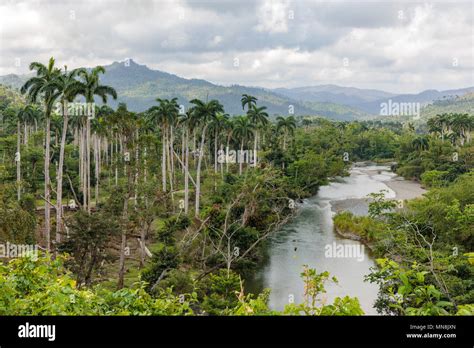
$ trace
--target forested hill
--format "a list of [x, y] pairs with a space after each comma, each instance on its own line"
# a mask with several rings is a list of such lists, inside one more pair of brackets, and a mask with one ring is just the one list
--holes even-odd
[[[196, 79], [187, 79], [161, 71], [149, 69], [147, 66], [138, 64], [131, 59], [127, 65], [123, 62], [115, 62], [109, 66], [104, 66], [107, 72], [102, 79], [104, 83], [113, 87], [117, 90], [119, 97], [117, 101], [108, 101], [113, 108], [120, 102], [125, 102], [131, 111], [144, 111], [156, 104], [156, 98], [172, 98], [177, 97], [179, 103], [188, 106], [190, 100], [197, 98], [203, 100], [217, 99], [223, 104], [226, 112], [232, 115], [239, 115], [244, 113], [240, 101], [242, 94], [249, 94], [257, 97], [260, 104], [267, 106], [270, 117], [277, 115], [288, 116], [293, 108], [294, 115], [317, 115], [337, 120], [350, 120], [368, 117], [368, 114], [351, 107], [328, 102], [316, 103], [304, 103], [268, 90], [257, 87], [250, 87], [235, 85], [227, 87], [214, 84], [204, 80]], [[0, 76], [0, 83], [18, 89], [30, 75], [10, 75]]]
[[422, 119], [428, 119], [433, 117], [438, 114], [453, 113], [461, 113], [474, 114], [474, 91], [473, 93], [469, 93], [462, 96], [437, 101], [423, 108], [422, 107], [421, 115]]
[[[161, 71], [151, 69], [132, 60], [126, 62], [117, 62], [104, 66], [107, 72], [103, 77], [103, 81], [117, 90], [119, 97], [117, 101], [112, 100], [108, 103], [115, 108], [119, 102], [125, 102], [131, 111], [141, 112], [156, 104], [156, 98], [172, 99], [177, 96], [179, 104], [189, 106], [189, 101], [196, 98], [203, 100], [217, 99], [223, 104], [226, 112], [233, 116], [243, 114], [240, 98], [244, 94], [252, 95], [258, 98], [260, 104], [267, 106], [271, 119], [278, 115], [288, 116], [293, 111], [295, 115], [315, 115], [337, 120], [351, 120], [366, 119], [379, 114], [380, 110], [380, 103], [390, 99], [396, 102], [419, 102], [429, 107], [424, 112], [431, 117], [440, 112], [457, 112], [457, 108], [451, 109], [453, 102], [457, 103], [467, 95], [465, 103], [471, 102], [472, 109], [472, 95], [474, 87], [445, 91], [430, 90], [415, 94], [397, 95], [378, 90], [364, 89], [327, 85], [286, 89], [281, 88], [271, 90], [258, 87], [250, 87], [238, 85], [222, 86], [200, 79], [187, 79]], [[0, 76], [0, 84], [18, 89], [32, 74], [20, 75], [9, 74], [4, 76]], [[444, 111], [436, 111], [441, 107]], [[461, 109], [465, 109], [462, 104]]]

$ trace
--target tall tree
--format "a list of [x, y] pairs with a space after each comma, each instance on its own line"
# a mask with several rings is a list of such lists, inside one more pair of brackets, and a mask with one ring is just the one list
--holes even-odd
[[[17, 151], [15, 155], [15, 158], [17, 170], [17, 200], [19, 201], [21, 198], [21, 139], [21, 122], [26, 123], [30, 119], [34, 117], [35, 110], [32, 105], [27, 105], [27, 106], [20, 108], [16, 114], [17, 124]], [[25, 135], [26, 138], [26, 132]]]
[[198, 99], [194, 99], [189, 102], [193, 105], [192, 110], [193, 117], [196, 123], [202, 127], [201, 136], [201, 141], [200, 146], [197, 152], [198, 157], [198, 161], [196, 173], [196, 188], [195, 211], [195, 216], [198, 217], [199, 215], [200, 203], [200, 184], [201, 171], [202, 159], [204, 155], [204, 146], [206, 133], [210, 120], [216, 117], [216, 114], [220, 112], [224, 112], [223, 106], [216, 100], [212, 100], [208, 102], [204, 102]]
[[282, 129], [283, 133], [283, 150], [286, 150], [286, 142], [288, 135], [293, 134], [296, 127], [296, 121], [294, 117], [290, 116], [285, 118], [281, 116], [280, 116], [276, 118], [277, 122], [277, 130], [281, 131]]
[[[294, 117], [290, 116], [285, 118], [281, 116], [280, 116], [276, 118], [277, 122], [277, 131], [283, 131], [283, 150], [285, 153], [286, 149], [287, 137], [293, 134], [296, 127], [296, 121]], [[282, 166], [282, 168], [285, 168], [285, 161], [283, 161]]]
[[[170, 133], [170, 127], [175, 124], [179, 113], [179, 106], [177, 103], [177, 98], [173, 98], [172, 100], [157, 98], [159, 105], [153, 107], [148, 110], [148, 117], [161, 126], [162, 140], [162, 187], [163, 191], [167, 192], [167, 174], [171, 173], [171, 161], [173, 160], [171, 150], [170, 150], [172, 146], [169, 141]], [[173, 183], [170, 182], [171, 192], [173, 189]], [[170, 178], [172, 178], [172, 174], [170, 174]]]
[[244, 111], [245, 107], [246, 106], [247, 106], [247, 110], [249, 110], [251, 109], [254, 104], [255, 106], [258, 99], [255, 97], [247, 94], [243, 94], [241, 100], [242, 108]]
[[253, 105], [248, 111], [248, 116], [253, 125], [255, 130], [254, 143], [254, 166], [257, 166], [258, 162], [258, 156], [257, 156], [259, 136], [259, 128], [263, 127], [269, 123], [268, 118], [268, 113], [264, 110], [268, 109], [264, 106], [260, 107]]
[[78, 81], [75, 78], [77, 74], [78, 70], [67, 71], [67, 66], [65, 66], [65, 70], [52, 84], [57, 91], [61, 93], [59, 106], [63, 119], [61, 140], [59, 156], [59, 163], [57, 168], [56, 211], [56, 243], [61, 242], [61, 237], [63, 226], [63, 213], [62, 196], [63, 176], [64, 158], [66, 138], [68, 131], [69, 103], [74, 101], [75, 97], [81, 93], [83, 85]]
[[[102, 99], [103, 103], [107, 103], [108, 97], [112, 95], [113, 99], [117, 99], [117, 94], [114, 88], [109, 86], [100, 84], [100, 74], [105, 74], [105, 68], [98, 66], [89, 71], [86, 69], [82, 68], [78, 70], [78, 74], [82, 79], [83, 86], [82, 91], [87, 103], [94, 104], [94, 96], [98, 96]], [[84, 192], [84, 208], [90, 213], [91, 190], [90, 185], [90, 167], [91, 159], [90, 161], [91, 153], [91, 117], [87, 117], [86, 122], [86, 149], [85, 153], [86, 157], [86, 192]]]
[[244, 147], [248, 142], [254, 135], [254, 127], [247, 116], [240, 116], [235, 119], [234, 128], [234, 136], [239, 140], [240, 144], [240, 155], [238, 156], [239, 168], [239, 174], [242, 174], [242, 169], [244, 157]]
[[32, 62], [28, 68], [36, 71], [36, 76], [27, 80], [21, 88], [21, 94], [27, 93], [30, 101], [36, 102], [41, 97], [44, 105], [45, 123], [45, 147], [44, 170], [44, 175], [45, 225], [46, 250], [50, 250], [51, 245], [50, 234], [50, 177], [49, 173], [50, 157], [50, 128], [51, 114], [54, 103], [59, 98], [61, 93], [57, 91], [52, 83], [60, 76], [60, 69], [55, 67], [55, 59], [51, 57], [47, 66], [37, 62]]

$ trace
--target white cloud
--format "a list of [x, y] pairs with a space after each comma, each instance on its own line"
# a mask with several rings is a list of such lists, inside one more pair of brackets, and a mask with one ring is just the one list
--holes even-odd
[[[23, 2], [5, 1], [0, 6], [0, 74], [27, 72], [28, 63], [34, 60], [45, 61], [53, 54], [60, 65], [66, 64], [71, 67], [105, 64], [130, 57], [140, 63], [188, 78], [202, 78], [216, 83], [228, 85], [236, 83], [269, 87], [315, 85], [329, 83], [369, 88], [378, 88], [396, 92], [415, 92], [427, 88], [448, 89], [474, 85], [473, 2], [438, 2], [428, 5], [415, 1], [383, 2], [342, 2], [268, 0], [239, 4], [239, 0], [215, 1], [150, 1], [87, 0], [83, 2], [59, 2], [54, 0]], [[241, 62], [237, 69], [233, 63], [237, 56]], [[21, 67], [15, 66], [15, 58], [21, 58]], [[348, 58], [349, 66], [343, 67], [343, 58]], [[70, 10], [75, 11], [75, 20], [70, 18]], [[294, 19], [290, 19], [290, 11], [294, 11]], [[399, 11], [403, 11], [403, 19], [399, 18]], [[458, 66], [452, 64], [456, 58]]]
[[256, 27], [257, 31], [273, 33], [284, 33], [288, 32], [288, 20], [290, 16], [289, 11], [289, 1], [281, 0], [264, 0], [257, 13], [258, 20], [258, 24]]

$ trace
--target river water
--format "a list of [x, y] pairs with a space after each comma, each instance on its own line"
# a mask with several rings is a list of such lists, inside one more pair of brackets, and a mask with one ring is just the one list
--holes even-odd
[[[258, 292], [266, 288], [271, 288], [269, 303], [270, 309], [281, 310], [293, 299], [296, 304], [302, 302], [304, 287], [300, 274], [305, 264], [319, 272], [328, 271], [339, 280], [338, 284], [326, 283], [326, 295], [329, 303], [336, 297], [350, 296], [358, 298], [365, 314], [376, 314], [373, 304], [377, 296], [378, 286], [364, 281], [364, 276], [370, 273], [370, 268], [374, 266], [374, 262], [367, 249], [359, 242], [341, 238], [334, 232], [332, 218], [336, 211], [348, 210], [358, 215], [366, 215], [368, 205], [365, 197], [371, 193], [386, 190], [386, 198], [414, 198], [412, 197], [400, 197], [388, 186], [392, 183], [399, 188], [406, 184], [411, 191], [413, 183], [396, 176], [387, 166], [353, 166], [348, 177], [342, 178], [326, 186], [322, 186], [316, 196], [305, 200], [299, 207], [299, 213], [293, 220], [272, 236], [268, 242], [268, 257], [259, 267], [251, 279], [246, 279], [246, 289], [250, 292]], [[336, 248], [363, 248], [360, 255], [347, 253], [341, 257], [326, 255], [326, 248]]]

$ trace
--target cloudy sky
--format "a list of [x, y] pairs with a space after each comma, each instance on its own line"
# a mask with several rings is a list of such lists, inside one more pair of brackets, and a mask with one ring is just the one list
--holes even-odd
[[233, 0], [161, 0], [155, 1], [135, 0], [129, 1], [107, 0], [66, 1], [58, 0], [34, 1], [1, 0], [0, 7], [0, 75], [26, 73], [31, 60], [44, 61], [53, 55], [59, 64], [71, 67], [104, 65], [130, 58], [141, 64], [188, 78], [200, 78], [224, 85], [237, 84], [268, 87], [293, 87], [326, 84], [382, 89], [392, 92], [418, 92], [424, 89], [447, 89], [474, 86], [474, 1], [397, 1]]

